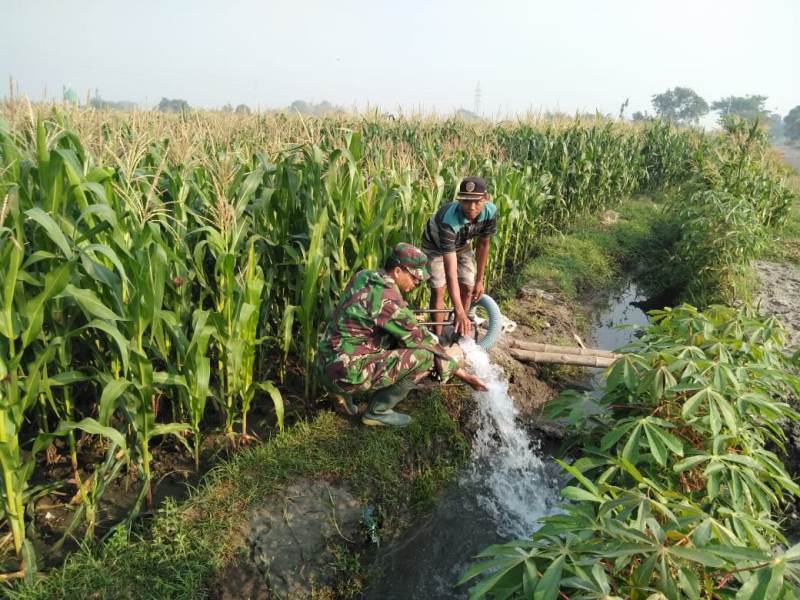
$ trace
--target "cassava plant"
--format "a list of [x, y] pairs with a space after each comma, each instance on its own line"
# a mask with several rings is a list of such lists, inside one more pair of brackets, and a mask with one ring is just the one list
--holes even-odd
[[568, 501], [561, 514], [541, 519], [542, 526], [531, 538], [488, 548], [480, 556], [487, 559], [466, 572], [462, 583], [482, 573], [482, 581], [471, 590], [471, 598], [534, 598], [609, 599], [790, 599], [800, 591], [800, 544], [788, 548], [779, 526], [780, 512], [800, 490], [771, 448], [782, 448], [785, 440], [780, 421], [800, 418], [787, 402], [800, 394], [800, 381], [784, 351], [786, 332], [776, 319], [760, 317], [746, 310], [714, 306], [703, 312], [687, 305], [652, 313], [654, 323], [609, 370], [606, 389], [599, 401], [588, 394], [566, 393], [547, 408], [551, 418], [565, 417], [579, 435], [571, 436], [576, 461], [560, 463], [571, 480], [561, 493]]

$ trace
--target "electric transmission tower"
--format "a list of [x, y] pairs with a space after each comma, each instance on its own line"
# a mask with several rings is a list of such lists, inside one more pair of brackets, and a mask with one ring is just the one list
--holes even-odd
[[482, 93], [480, 83], [478, 82], [475, 89], [474, 96], [474, 111], [476, 115], [481, 115], [481, 105]]

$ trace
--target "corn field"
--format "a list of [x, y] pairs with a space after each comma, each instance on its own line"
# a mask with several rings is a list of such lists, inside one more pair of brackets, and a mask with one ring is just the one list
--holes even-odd
[[[469, 173], [487, 178], [500, 216], [491, 254], [488, 289], [533, 253], [539, 235], [561, 230], [579, 215], [609, 208], [634, 193], [680, 186], [701, 169], [714, 144], [707, 136], [655, 122], [639, 127], [597, 119], [536, 120], [494, 124], [368, 116], [307, 120], [279, 115], [115, 113], [27, 105], [16, 101], [1, 107], [0, 136], [0, 458], [6, 555], [30, 556], [25, 509], [46, 489], [29, 482], [55, 438], [64, 438], [74, 478], [67, 485], [80, 499], [68, 532], [79, 526], [91, 538], [103, 492], [118, 477], [136, 474], [138, 495], [132, 517], [152, 500], [151, 449], [155, 441], [171, 435], [199, 460], [204, 434], [220, 430], [232, 438], [248, 434], [247, 415], [255, 402], [273, 406], [276, 426], [283, 428], [284, 406], [294, 391], [311, 403], [318, 395], [313, 366], [318, 337], [339, 293], [358, 269], [379, 267], [388, 249], [400, 241], [419, 242], [425, 222], [440, 204], [451, 199], [460, 178]], [[75, 447], [86, 436], [102, 441], [106, 459], [93, 465], [80, 464]]]

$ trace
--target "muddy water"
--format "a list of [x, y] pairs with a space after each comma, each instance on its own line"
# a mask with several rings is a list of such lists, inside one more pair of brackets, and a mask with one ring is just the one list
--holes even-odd
[[[598, 309], [592, 321], [591, 335], [587, 345], [592, 347], [610, 350], [615, 350], [624, 346], [634, 339], [643, 326], [648, 325], [648, 318], [641, 305], [648, 305], [647, 300], [641, 293], [635, 283], [631, 283], [608, 295], [603, 303], [598, 303]], [[596, 390], [602, 389], [604, 385], [602, 371], [598, 369], [593, 372], [590, 377], [590, 386]]]
[[[378, 551], [377, 567], [381, 572], [366, 593], [367, 599], [404, 600], [411, 598], [442, 599], [467, 598], [468, 586], [454, 586], [474, 561], [474, 556], [489, 545], [526, 537], [536, 530], [538, 518], [557, 511], [560, 469], [550, 457], [541, 453], [539, 440], [530, 438], [518, 422], [512, 399], [508, 396], [508, 383], [501, 370], [490, 362], [488, 356], [473, 344], [465, 349], [473, 370], [488, 382], [489, 392], [476, 393], [478, 432], [473, 444], [472, 463], [462, 472], [455, 485], [448, 490], [432, 512], [417, 522], [399, 539]], [[641, 325], [646, 323], [646, 315], [630, 303], [641, 299], [634, 285], [608, 295], [607, 301], [599, 305], [591, 335], [592, 343], [606, 349], [615, 349], [628, 343], [636, 333], [634, 329], [618, 330], [617, 326], [627, 324]], [[602, 375], [594, 375], [593, 385], [602, 385]]]

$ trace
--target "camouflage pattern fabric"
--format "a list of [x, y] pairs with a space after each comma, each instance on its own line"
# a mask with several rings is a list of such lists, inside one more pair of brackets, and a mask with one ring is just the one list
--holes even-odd
[[404, 379], [420, 380], [435, 367], [442, 381], [447, 381], [458, 367], [458, 363], [446, 354], [443, 348], [427, 330], [419, 326], [392, 277], [382, 270], [376, 271], [362, 270], [354, 276], [330, 319], [319, 345], [318, 363], [327, 385], [335, 391], [347, 393], [365, 392], [386, 387]]
[[395, 246], [389, 259], [389, 265], [395, 264], [400, 265], [405, 268], [415, 276], [418, 280], [427, 280], [431, 277], [428, 267], [428, 256], [420, 249], [408, 243], [401, 242]]

